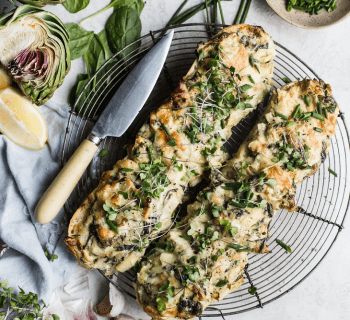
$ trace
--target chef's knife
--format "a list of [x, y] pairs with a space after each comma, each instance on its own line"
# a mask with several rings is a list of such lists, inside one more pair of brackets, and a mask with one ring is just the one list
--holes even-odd
[[52, 183], [39, 202], [35, 210], [35, 217], [37, 221], [43, 224], [51, 222], [59, 212], [68, 198], [88, 166], [96, 152], [101, 141], [108, 136], [119, 137], [126, 131], [131, 124], [146, 101], [153, 89], [165, 62], [172, 40], [174, 32], [172, 31], [160, 40], [142, 59], [130, 73], [115, 94], [97, 121], [90, 135], [84, 140]]

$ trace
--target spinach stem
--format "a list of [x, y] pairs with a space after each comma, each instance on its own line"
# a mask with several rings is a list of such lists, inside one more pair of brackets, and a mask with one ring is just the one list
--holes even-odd
[[114, 1], [111, 2], [111, 3], [102, 9], [91, 15], [87, 17], [80, 21], [79, 25], [81, 25], [85, 22], [92, 18], [109, 9], [114, 7], [115, 5]]

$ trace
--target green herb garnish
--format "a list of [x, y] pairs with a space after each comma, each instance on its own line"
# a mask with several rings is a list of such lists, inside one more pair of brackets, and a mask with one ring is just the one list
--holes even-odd
[[293, 253], [292, 252], [291, 248], [280, 240], [276, 239], [275, 240], [277, 243], [279, 245], [283, 248], [289, 253]]
[[288, 117], [280, 113], [276, 112], [275, 111], [276, 116], [278, 116], [285, 120], [288, 120]]
[[220, 281], [215, 285], [218, 287], [222, 287], [226, 285], [227, 285], [228, 281], [226, 280], [222, 280]]
[[328, 171], [336, 177], [337, 177], [337, 173], [332, 170], [333, 169], [328, 168]]
[[107, 156], [109, 155], [109, 151], [106, 149], [102, 149], [100, 152], [100, 156], [102, 157]]
[[257, 288], [253, 286], [252, 286], [248, 288], [248, 292], [252, 295], [256, 295], [255, 294], [257, 290]]

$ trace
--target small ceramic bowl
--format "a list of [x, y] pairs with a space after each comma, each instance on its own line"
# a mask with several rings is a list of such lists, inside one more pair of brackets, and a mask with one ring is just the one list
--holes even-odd
[[287, 0], [266, 0], [268, 4], [281, 18], [295, 26], [307, 29], [319, 29], [328, 27], [337, 23], [343, 20], [350, 15], [350, 0], [337, 0], [337, 8], [333, 11], [329, 12], [324, 10], [324, 11], [317, 15], [310, 15], [309, 13], [298, 10], [292, 9], [292, 12], [287, 12], [286, 8], [287, 4]]

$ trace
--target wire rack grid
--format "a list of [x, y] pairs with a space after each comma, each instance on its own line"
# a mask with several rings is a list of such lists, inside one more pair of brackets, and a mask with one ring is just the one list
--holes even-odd
[[[249, 264], [245, 271], [246, 282], [238, 290], [205, 310], [201, 317], [223, 317], [251, 310], [272, 302], [290, 291], [303, 281], [321, 262], [332, 246], [342, 228], [350, 200], [349, 191], [350, 171], [347, 166], [349, 162], [349, 136], [342, 113], [337, 122], [337, 132], [332, 141], [328, 156], [316, 174], [303, 182], [297, 189], [296, 201], [300, 209], [292, 213], [282, 210], [277, 213], [270, 226], [270, 237], [267, 242], [271, 253], [263, 255], [250, 255]], [[120, 138], [107, 137], [102, 143], [100, 148], [109, 150], [109, 157], [95, 157], [65, 205], [68, 216], [72, 215], [87, 194], [97, 186], [99, 178], [104, 171], [111, 169], [117, 160], [125, 156], [124, 145], [131, 142], [151, 111], [159, 107], [162, 101], [169, 96], [181, 78], [186, 73], [196, 57], [195, 52], [198, 43], [207, 41], [212, 33], [226, 26], [217, 24], [196, 23], [175, 26], [149, 33], [122, 50], [107, 61], [88, 83], [72, 109], [67, 127], [62, 154], [62, 166], [66, 162], [83, 139], [87, 137], [103, 108], [130, 71], [168, 29], [175, 29], [175, 35], [163, 70], [151, 95], [143, 108], [125, 135]], [[275, 42], [277, 55], [275, 59], [274, 88], [278, 88], [284, 84], [283, 78], [287, 77], [292, 81], [305, 78], [320, 79], [315, 72], [285, 47]], [[227, 143], [228, 151], [235, 152], [263, 111], [260, 105], [256, 112], [244, 119], [233, 130], [232, 136]], [[125, 273], [117, 273], [106, 278], [129, 296], [136, 298], [132, 283], [136, 276], [132, 270]], [[289, 255], [273, 241], [277, 238], [290, 245], [294, 251]], [[255, 295], [251, 295], [247, 289], [252, 285], [258, 289]], [[337, 178], [328, 172], [328, 167], [338, 173]], [[139, 44], [139, 48], [133, 50], [135, 44]], [[120, 60], [122, 52], [127, 54]]]

